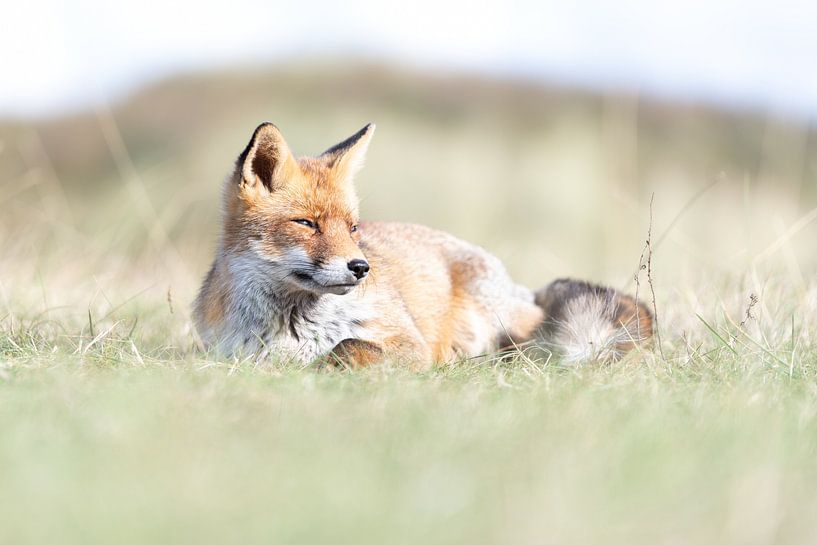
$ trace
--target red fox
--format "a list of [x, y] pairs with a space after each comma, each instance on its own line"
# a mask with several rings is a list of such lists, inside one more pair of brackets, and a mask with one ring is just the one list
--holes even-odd
[[204, 342], [224, 354], [290, 358], [304, 362], [325, 359], [356, 367], [386, 360], [404, 362], [419, 368], [487, 353], [531, 340], [568, 362], [614, 360], [652, 337], [652, 317], [645, 305], [610, 288], [567, 279], [559, 280], [536, 292], [513, 282], [500, 260], [479, 247], [427, 227], [400, 223], [360, 222], [353, 177], [360, 168], [375, 128], [373, 123], [316, 157], [294, 157], [277, 126], [266, 122], [257, 128], [225, 183], [223, 195], [223, 228], [218, 252], [195, 303], [195, 323]]

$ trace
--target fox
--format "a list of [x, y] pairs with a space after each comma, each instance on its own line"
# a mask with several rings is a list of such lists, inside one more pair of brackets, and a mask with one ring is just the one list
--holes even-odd
[[536, 292], [513, 281], [501, 261], [485, 249], [429, 227], [406, 223], [361, 221], [354, 179], [361, 168], [376, 126], [371, 124], [317, 156], [295, 157], [279, 129], [271, 123], [259, 124], [224, 183], [222, 197], [222, 228], [216, 256], [195, 300], [193, 317], [197, 331], [207, 347], [225, 355], [266, 359], [274, 357], [306, 363], [324, 360], [355, 369], [386, 361], [400, 362], [420, 369], [530, 344], [537, 345], [567, 364], [618, 360], [631, 351], [648, 343], [653, 333], [653, 316], [644, 303], [611, 288], [580, 280], [558, 279]]

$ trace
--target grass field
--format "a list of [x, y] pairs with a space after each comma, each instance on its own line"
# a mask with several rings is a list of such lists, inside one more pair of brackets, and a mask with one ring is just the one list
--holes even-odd
[[[194, 76], [169, 81], [115, 106], [56, 120], [12, 120], [0, 125], [0, 543], [573, 543], [748, 544], [817, 542], [817, 147], [809, 124], [755, 114], [505, 83], [363, 69], [319, 76], [289, 68], [263, 75]], [[417, 375], [389, 364], [352, 372], [275, 362], [223, 361], [197, 349], [189, 307], [217, 240], [219, 184], [257, 122], [276, 120], [297, 152], [318, 152], [371, 119], [379, 125], [360, 184], [365, 218], [420, 221], [476, 241], [501, 256], [515, 277], [534, 287], [563, 274], [592, 278], [652, 299], [645, 274], [633, 281], [648, 229], [653, 194], [652, 266], [662, 345], [613, 365], [569, 368], [535, 350], [454, 363]]]
[[219, 363], [194, 352], [167, 346], [163, 335], [130, 341], [126, 331], [70, 340], [39, 339], [32, 328], [5, 332], [0, 400], [0, 496], [3, 543], [630, 543], [809, 543], [817, 539], [817, 391], [815, 353], [801, 328], [815, 325], [797, 323], [793, 343], [785, 334], [770, 344], [739, 335], [732, 344], [698, 331], [688, 347], [669, 347], [666, 360], [650, 355], [613, 366], [568, 369], [534, 357], [463, 362], [418, 375], [387, 365], [353, 373], [297, 367], [285, 364]]

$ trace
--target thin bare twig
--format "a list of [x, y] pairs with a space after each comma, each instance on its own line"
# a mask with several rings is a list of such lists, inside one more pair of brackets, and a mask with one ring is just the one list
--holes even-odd
[[660, 333], [659, 322], [652, 270], [652, 263], [653, 247], [652, 238], [653, 216], [654, 192], [650, 199], [648, 232], [644, 247], [640, 256], [638, 269], [634, 277], [636, 285], [636, 312], [637, 334], [639, 338], [641, 337], [638, 300], [640, 288], [640, 274], [642, 270], [646, 270], [648, 284], [651, 292], [653, 313], [654, 332], [661, 357], [666, 360], [662, 344]]
[[752, 313], [752, 310], [759, 301], [758, 296], [753, 293], [749, 295], [749, 304], [745, 312], [744, 318], [739, 324], [742, 329], [750, 319], [754, 321], [755, 317]]
[[172, 288], [168, 287], [167, 294], [167, 301], [170, 313], [170, 314], [174, 314], [174, 309], [172, 296], [171, 289]]

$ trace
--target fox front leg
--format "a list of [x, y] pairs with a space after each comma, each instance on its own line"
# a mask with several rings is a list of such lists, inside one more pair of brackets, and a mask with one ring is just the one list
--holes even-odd
[[327, 358], [329, 362], [353, 368], [365, 367], [375, 363], [383, 362], [384, 356], [384, 350], [377, 344], [372, 342], [350, 338], [342, 341], [336, 345]]

